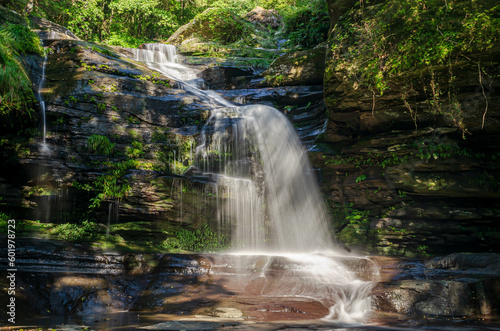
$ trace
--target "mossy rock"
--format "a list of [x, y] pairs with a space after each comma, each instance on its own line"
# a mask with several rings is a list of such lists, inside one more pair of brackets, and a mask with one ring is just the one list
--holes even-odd
[[193, 20], [179, 28], [167, 41], [168, 44], [180, 44], [184, 41], [194, 37], [200, 38], [206, 41], [213, 41], [225, 44], [234, 42], [240, 39], [250, 28], [249, 23], [240, 18], [229, 10], [223, 9], [209, 8], [202, 13], [196, 16]]
[[2, 25], [8, 23], [22, 25], [27, 26], [27, 22], [25, 18], [21, 15], [14, 11], [10, 9], [0, 6], [0, 25]]
[[38, 34], [39, 34], [42, 39], [68, 39], [81, 40], [71, 31], [63, 26], [43, 18], [34, 16], [29, 16], [28, 18], [30, 23], [30, 27]]

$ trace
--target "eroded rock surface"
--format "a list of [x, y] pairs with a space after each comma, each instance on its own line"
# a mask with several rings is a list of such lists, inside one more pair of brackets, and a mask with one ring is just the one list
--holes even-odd
[[457, 253], [451, 255], [435, 258], [426, 262], [417, 260], [411, 261], [387, 261], [382, 258], [378, 261], [382, 266], [382, 278], [375, 292], [374, 299], [376, 308], [381, 311], [397, 313], [411, 316], [454, 317], [466, 317], [495, 316], [499, 314], [500, 306], [499, 298], [500, 284], [500, 262], [498, 254], [476, 253], [477, 254]]

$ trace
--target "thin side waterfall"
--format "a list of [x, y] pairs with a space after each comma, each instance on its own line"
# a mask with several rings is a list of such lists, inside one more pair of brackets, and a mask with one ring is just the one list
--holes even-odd
[[109, 238], [111, 222], [112, 208], [112, 203], [111, 201], [108, 205], [108, 217], [106, 231], [106, 238]]
[[48, 147], [46, 143], [46, 115], [45, 102], [42, 97], [41, 92], [44, 86], [46, 78], [45, 77], [45, 72], [47, 59], [47, 55], [45, 55], [42, 67], [42, 73], [37, 92], [38, 99], [40, 104], [42, 119], [42, 130], [43, 134], [42, 143], [42, 150], [48, 150]]
[[[374, 283], [358, 279], [358, 275], [347, 265], [358, 264], [369, 265], [370, 273], [376, 273], [376, 267], [367, 258], [351, 256], [336, 246], [329, 231], [327, 213], [306, 153], [293, 127], [284, 114], [271, 107], [260, 105], [249, 105], [238, 107], [214, 92], [199, 89], [195, 71], [179, 64], [167, 61], [177, 58], [170, 53], [171, 46], [153, 44], [138, 52], [137, 59], [170, 78], [177, 80], [184, 89], [200, 97], [211, 109], [211, 116], [203, 128], [193, 160], [195, 175], [212, 180], [216, 198], [218, 228], [229, 230], [233, 249], [229, 258], [225, 255], [220, 259], [235, 259], [244, 267], [237, 270], [251, 269], [250, 279], [264, 277], [265, 282], [259, 294], [270, 297], [301, 297], [319, 301], [331, 310], [325, 319], [348, 323], [364, 323], [371, 309], [370, 294]], [[280, 264], [279, 274], [270, 269]], [[184, 75], [189, 78], [189, 82], [178, 78]], [[260, 261], [264, 256], [266, 260], [263, 267]]]

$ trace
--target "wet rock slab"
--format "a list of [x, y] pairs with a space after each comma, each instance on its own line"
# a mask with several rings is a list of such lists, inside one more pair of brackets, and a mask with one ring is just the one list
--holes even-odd
[[401, 260], [384, 258], [376, 259], [382, 267], [381, 274], [381, 281], [378, 286], [373, 297], [376, 309], [380, 311], [398, 313], [412, 316], [457, 317], [485, 317], [498, 316], [500, 312], [500, 258], [498, 254], [478, 253], [457, 253], [442, 257], [437, 257], [426, 262], [419, 260]]
[[[42, 325], [42, 319], [51, 325], [79, 321], [80, 325], [90, 325], [98, 329], [121, 328], [125, 325], [135, 328], [163, 330], [216, 330], [220, 329], [241, 330], [278, 330], [283, 329], [306, 330], [330, 330], [344, 327], [320, 320], [329, 313], [326, 305], [312, 298], [283, 296], [268, 291], [268, 286], [287, 273], [285, 258], [277, 258], [269, 264], [271, 278], [254, 276], [262, 273], [267, 257], [251, 257], [255, 262], [252, 267], [237, 264], [234, 257], [221, 255], [153, 254], [107, 254], [79, 245], [70, 247], [57, 242], [35, 239], [23, 239], [19, 241], [17, 280], [18, 290], [16, 297], [19, 309], [20, 323]], [[361, 279], [379, 281], [373, 292], [372, 302], [375, 310], [369, 321], [370, 326], [360, 327], [359, 330], [379, 330], [389, 325], [413, 329], [428, 325], [453, 326], [466, 329], [484, 318], [493, 319], [499, 312], [500, 285], [499, 258], [496, 254], [454, 254], [429, 260], [388, 257], [372, 257], [368, 259], [346, 259], [346, 263]], [[0, 279], [3, 289], [0, 293], [0, 313], [4, 313], [7, 296], [5, 279]], [[381, 268], [375, 273], [371, 260], [378, 264]]]
[[[285, 259], [277, 258], [271, 263], [265, 277], [261, 277], [267, 257], [253, 257], [248, 259], [254, 264], [238, 263], [239, 258], [221, 255], [153, 254], [127, 254], [105, 253], [80, 245], [70, 246], [51, 241], [35, 239], [19, 239], [18, 244], [22, 248], [17, 253], [16, 264], [17, 268], [16, 281], [19, 289], [16, 298], [23, 311], [21, 322], [27, 322], [37, 317], [47, 316], [53, 317], [76, 316], [86, 319], [102, 314], [115, 314], [123, 311], [140, 314], [166, 314], [170, 320], [184, 317], [224, 319], [234, 321], [278, 321], [318, 320], [328, 314], [328, 306], [313, 298], [280, 295], [271, 288], [289, 276]], [[6, 279], [1, 279], [4, 290], [0, 293], [0, 303], [8, 300]], [[8, 256], [4, 248], [1, 256]], [[5, 313], [2, 303], [0, 313]], [[4, 257], [1, 265], [6, 265]]]

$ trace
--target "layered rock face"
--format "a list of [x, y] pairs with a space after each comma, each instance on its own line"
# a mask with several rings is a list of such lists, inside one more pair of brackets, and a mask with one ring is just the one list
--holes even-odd
[[[3, 142], [2, 153], [7, 161], [2, 164], [3, 181], [0, 188], [9, 212], [16, 218], [38, 219], [44, 222], [71, 222], [86, 216], [91, 200], [96, 194], [105, 193], [95, 216], [98, 221], [105, 223], [156, 219], [197, 226], [214, 220], [218, 202], [213, 199], [215, 195], [205, 181], [194, 178], [186, 170], [194, 163], [199, 134], [210, 114], [210, 108], [200, 97], [181, 89], [178, 83], [151, 70], [143, 63], [132, 60], [135, 56], [132, 50], [121, 48], [110, 48], [77, 40], [49, 40], [44, 43], [49, 50], [47, 58], [28, 58], [35, 88], [40, 86], [40, 95], [45, 107], [45, 130], [41, 112], [38, 138], [27, 143]], [[236, 104], [257, 103], [278, 107], [291, 117], [304, 141], [311, 147], [325, 120], [321, 86], [265, 87], [258, 72], [238, 63], [216, 65], [208, 60], [198, 66], [199, 73], [212, 88], [232, 89], [215, 92]], [[40, 84], [44, 64], [45, 70], [44, 82]], [[42, 134], [46, 130], [45, 145]]]
[[[123, 220], [139, 217], [176, 219], [168, 213], [173, 209], [172, 196], [177, 194], [175, 188], [181, 179], [174, 183], [172, 178], [163, 177], [164, 174], [179, 174], [187, 164], [194, 138], [208, 116], [208, 110], [201, 106], [198, 98], [180, 89], [175, 89], [176, 83], [150, 70], [141, 63], [123, 57], [115, 50], [76, 40], [47, 41], [49, 53], [45, 62], [45, 82], [41, 87], [41, 97], [45, 104], [47, 131], [45, 146], [41, 138], [21, 147], [8, 143], [2, 147], [7, 160], [4, 164], [2, 194], [18, 216], [54, 222], [73, 219], [84, 215], [90, 196], [85, 191], [75, 189], [75, 181], [83, 184], [94, 182], [109, 172], [110, 168], [133, 159], [135, 164], [120, 175], [114, 189], [120, 189], [121, 185], [128, 182], [131, 188], [126, 199], [120, 202], [119, 213]], [[92, 139], [105, 139], [108, 143], [109, 151], [91, 149]], [[40, 74], [35, 79], [41, 80], [43, 59], [32, 60], [33, 72]], [[108, 214], [106, 202], [102, 207], [103, 215]]]
[[[338, 69], [339, 55], [329, 45], [324, 66], [325, 46], [281, 56], [263, 73], [235, 63], [215, 65], [204, 60], [201, 75], [211, 88], [236, 104], [259, 103], [276, 106], [289, 116], [307, 147], [315, 151], [310, 154], [329, 204], [339, 240], [351, 246], [361, 246], [367, 251], [411, 256], [447, 253], [463, 250], [463, 242], [470, 251], [495, 251], [499, 250], [497, 225], [500, 215], [498, 173], [499, 96], [497, 82], [500, 47], [495, 40], [486, 51], [468, 53], [448, 65], [434, 66], [387, 77], [384, 91], [353, 84], [348, 69]], [[60, 33], [55, 37], [72, 39], [46, 42], [51, 51], [46, 61], [46, 81], [41, 91], [46, 105], [48, 150], [44, 150], [36, 140], [27, 146], [11, 142], [1, 146], [4, 157], [2, 191], [4, 201], [22, 214], [42, 219], [66, 219], [75, 204], [84, 209], [89, 197], [87, 192], [75, 189], [72, 182], [91, 183], [109, 171], [109, 163], [120, 163], [133, 158], [138, 165], [124, 174], [131, 188], [116, 208], [122, 220], [146, 217], [175, 220], [181, 216], [202, 223], [213, 208], [208, 202], [199, 204], [197, 196], [203, 196], [203, 183], [190, 182], [180, 175], [191, 165], [198, 134], [210, 113], [198, 97], [178, 88], [175, 83], [150, 70], [142, 64], [118, 55], [128, 53], [125, 49], [111, 49], [77, 40], [70, 32], [43, 20], [37, 20], [41, 35], [54, 31]], [[91, 151], [89, 140], [93, 135], [106, 136], [113, 145], [113, 155]], [[329, 1], [333, 28], [355, 3], [340, 1]], [[27, 59], [37, 87], [43, 59]], [[191, 215], [180, 210], [187, 200], [203, 207]], [[364, 18], [378, 12], [381, 3], [360, 8]], [[192, 187], [181, 200], [180, 181], [184, 187]], [[103, 204], [101, 216], [105, 219], [110, 210]], [[325, 115], [329, 121], [324, 132]], [[453, 83], [448, 79], [453, 71]], [[452, 112], [454, 106], [461, 112]]]
[[[370, 88], [363, 84], [363, 75], [371, 75], [361, 67], [356, 68], [356, 57], [349, 55], [370, 38], [359, 39], [355, 36], [333, 45], [328, 55], [324, 83], [324, 95], [328, 116], [328, 126], [322, 139], [326, 153], [312, 156], [317, 167], [323, 169], [322, 182], [324, 191], [337, 219], [337, 231], [340, 239], [353, 245], [358, 244], [368, 250], [393, 254], [418, 255], [450, 253], [454, 251], [498, 251], [500, 204], [499, 168], [498, 163], [500, 124], [500, 96], [496, 79], [498, 75], [500, 48], [498, 40], [485, 46], [486, 50], [473, 51], [448, 61], [443, 65], [430, 65], [396, 75], [386, 74]], [[354, 4], [343, 1], [328, 1], [333, 25], [332, 35], [343, 33], [337, 22]], [[382, 6], [369, 4], [348, 14], [361, 20], [377, 16]], [[386, 45], [373, 45], [373, 59], [386, 55], [377, 53], [376, 47], [390, 47], [389, 38]], [[375, 86], [384, 83], [382, 94]], [[358, 70], [358, 84], [353, 70]]]
[[[306, 297], [291, 297], [276, 295], [262, 295], [263, 291], [269, 291], [269, 285], [297, 281], [291, 272], [296, 266], [284, 257], [248, 256], [248, 265], [243, 266], [237, 256], [221, 254], [130, 254], [104, 253], [81, 246], [73, 247], [42, 239], [22, 239], [18, 242], [26, 249], [18, 253], [16, 282], [19, 286], [17, 301], [24, 322], [36, 324], [37, 318], [43, 316], [79, 316], [91, 324], [107, 320], [114, 313], [139, 315], [145, 319], [133, 322], [138, 325], [152, 323], [147, 316], [154, 317], [161, 313], [193, 318], [225, 317], [234, 322], [241, 317], [251, 319], [252, 323], [263, 321], [282, 321], [317, 320], [328, 314], [328, 307], [316, 300]], [[499, 312], [500, 257], [490, 254], [466, 254], [458, 253], [426, 261], [415, 259], [388, 257], [353, 258], [346, 256], [344, 261], [359, 278], [378, 282], [372, 293], [373, 314], [368, 321], [374, 323], [413, 328], [420, 326], [432, 327], [432, 319], [440, 328], [444, 319], [459, 318], [462, 326], [481, 327], [481, 317], [497, 316]], [[237, 307], [237, 314], [218, 316], [217, 309], [224, 309]], [[0, 292], [0, 301], [8, 303], [9, 297], [6, 292]], [[0, 282], [8, 288], [8, 278]], [[7, 254], [7, 248], [1, 248], [1, 252]], [[0, 311], [6, 313], [4, 306]]]
[[326, 45], [319, 45], [313, 49], [288, 53], [276, 59], [272, 64], [269, 69], [263, 73], [268, 84], [275, 86], [313, 85], [322, 85], [323, 83], [325, 68], [325, 57], [327, 49]]

